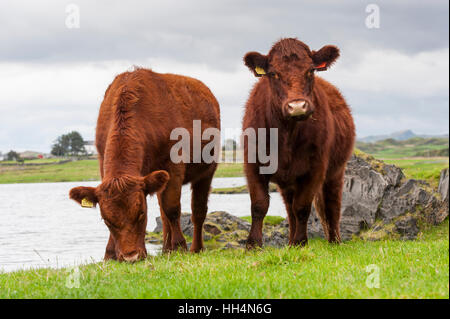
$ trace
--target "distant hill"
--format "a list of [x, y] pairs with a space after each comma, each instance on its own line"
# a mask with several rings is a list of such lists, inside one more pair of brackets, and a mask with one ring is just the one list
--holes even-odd
[[426, 157], [449, 156], [449, 137], [441, 138], [434, 137], [430, 138], [414, 137], [406, 140], [397, 140], [393, 138], [390, 138], [374, 142], [367, 142], [357, 141], [356, 147], [365, 152], [372, 155], [377, 158], [382, 158], [386, 159], [391, 158], [414, 157]]
[[419, 135], [415, 134], [412, 130], [403, 130], [405, 131], [400, 131], [392, 133], [388, 135], [377, 135], [369, 136], [361, 138], [358, 138], [358, 141], [368, 143], [372, 143], [383, 140], [389, 139], [393, 139], [399, 141], [404, 141], [413, 138], [417, 137], [424, 138], [449, 138], [449, 134], [435, 135], [423, 135], [425, 134]]

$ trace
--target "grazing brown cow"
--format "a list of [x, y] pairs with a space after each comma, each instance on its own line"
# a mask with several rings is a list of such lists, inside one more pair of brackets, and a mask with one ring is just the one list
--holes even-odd
[[[261, 174], [259, 168], [263, 165], [256, 157], [256, 163], [249, 163], [249, 141], [245, 138], [245, 169], [251, 200], [252, 225], [247, 242], [249, 248], [262, 245], [262, 225], [269, 206], [268, 183], [272, 181], [278, 185], [288, 213], [290, 234], [289, 239], [290, 245], [303, 245], [307, 243], [307, 223], [313, 200], [329, 242], [340, 242], [339, 223], [344, 171], [354, 145], [355, 129], [350, 110], [341, 94], [335, 86], [316, 76], [314, 72], [328, 69], [339, 56], [338, 47], [328, 45], [317, 51], [311, 51], [307, 45], [296, 39], [288, 38], [274, 44], [268, 55], [252, 52], [247, 53], [244, 58], [245, 65], [257, 76], [262, 76], [253, 89], [247, 102], [243, 124], [244, 131], [248, 128], [278, 128], [278, 168], [274, 174]], [[267, 142], [269, 130], [265, 132]]]
[[[171, 131], [176, 128], [183, 128], [189, 131], [192, 145], [193, 120], [201, 120], [201, 130], [212, 128], [220, 129], [220, 114], [218, 102], [208, 88], [198, 80], [180, 75], [156, 73], [150, 70], [138, 68], [132, 72], [126, 72], [117, 76], [107, 90], [100, 109], [96, 131], [96, 144], [99, 154], [99, 159], [102, 182], [98, 187], [75, 187], [70, 192], [70, 197], [84, 206], [100, 205], [101, 215], [110, 231], [110, 235], [104, 259], [134, 261], [147, 257], [144, 240], [147, 221], [146, 195], [157, 192], [163, 223], [164, 250], [186, 249], [186, 243], [180, 227], [180, 204], [181, 188], [183, 184], [191, 183], [192, 191], [192, 219], [194, 226], [194, 232], [191, 251], [198, 252], [203, 248], [202, 229], [207, 210], [207, 204], [211, 181], [217, 165], [215, 161], [208, 163], [194, 163], [187, 161], [175, 163], [171, 160], [170, 151], [176, 140], [170, 140]], [[211, 140], [201, 140], [202, 147]]]

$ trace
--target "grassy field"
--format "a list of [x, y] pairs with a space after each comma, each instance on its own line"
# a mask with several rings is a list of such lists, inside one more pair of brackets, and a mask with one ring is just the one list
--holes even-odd
[[[41, 159], [36, 159], [28, 160], [24, 160], [23, 164], [37, 164], [56, 163], [62, 160], [58, 158], [57, 158], [45, 158]], [[0, 166], [3, 164], [17, 164], [17, 161], [13, 160], [15, 161], [2, 161], [0, 162]]]
[[81, 160], [62, 164], [35, 166], [17, 166], [13, 167], [7, 166], [0, 166], [0, 183], [31, 183], [54, 182], [85, 181], [100, 180], [98, 162], [95, 160]]
[[244, 176], [243, 168], [243, 164], [239, 163], [220, 163], [215, 173], [214, 177], [237, 177]]
[[[0, 183], [31, 183], [54, 182], [83, 181], [91, 181], [100, 180], [98, 164], [98, 160], [82, 160], [61, 164], [34, 166], [0, 166]], [[228, 177], [243, 176], [243, 171], [242, 164], [222, 163], [217, 170], [215, 176], [218, 177]]]
[[339, 245], [331, 245], [320, 239], [313, 239], [306, 248], [267, 248], [256, 251], [232, 250], [211, 250], [198, 254], [178, 253], [150, 257], [145, 261], [134, 264], [104, 262], [79, 266], [79, 287], [75, 284], [76, 272], [72, 269], [39, 269], [0, 274], [0, 298], [275, 298], [449, 298], [449, 224], [447, 219], [444, 223], [425, 232], [416, 241], [389, 241], [367, 242], [356, 240]]
[[[95, 160], [83, 160], [62, 164], [35, 166], [0, 166], [0, 183], [28, 183], [51, 182], [84, 181], [89, 181], [100, 180], [98, 168], [98, 162]], [[386, 159], [385, 162], [396, 165], [404, 169], [407, 178], [424, 179], [434, 186], [438, 184], [440, 171], [444, 168], [449, 166], [449, 161], [448, 157], [436, 157], [432, 158]], [[242, 163], [220, 163], [216, 172], [215, 177], [231, 177], [244, 176]]]
[[430, 183], [431, 186], [436, 187], [438, 186], [440, 175], [441, 170], [445, 168], [449, 167], [449, 157], [437, 157], [435, 158], [420, 158], [398, 159], [387, 159], [383, 161], [387, 163], [395, 165], [402, 168], [404, 173], [407, 178], [411, 178], [425, 180]]
[[416, 137], [403, 141], [399, 141], [392, 139], [383, 140], [372, 143], [357, 142], [355, 147], [379, 159], [393, 159], [409, 157], [428, 157], [449, 156], [449, 142], [448, 138], [422, 138]]

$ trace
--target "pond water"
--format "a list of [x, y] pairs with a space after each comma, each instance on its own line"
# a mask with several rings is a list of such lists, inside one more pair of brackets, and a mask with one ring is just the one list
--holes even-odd
[[[8, 184], [0, 184], [0, 271], [10, 271], [22, 269], [41, 267], [60, 267], [73, 266], [78, 264], [102, 260], [109, 234], [108, 230], [101, 219], [99, 209], [83, 209], [76, 203], [68, 198], [69, 189], [76, 186], [97, 186], [100, 182], [72, 182], [68, 183]], [[221, 210], [237, 216], [245, 216], [250, 215], [250, 200], [248, 194], [211, 194], [209, 201], [209, 212]], [[156, 196], [148, 198], [148, 231], [153, 230], [156, 225], [156, 218], [159, 214], [159, 207]], [[279, 193], [272, 193], [268, 215], [287, 216]], [[240, 186], [245, 184], [245, 178], [214, 178], [212, 187], [216, 188]], [[191, 193], [189, 185], [185, 185], [182, 190], [181, 208], [183, 212], [190, 212], [190, 199]], [[160, 246], [148, 244], [147, 249], [150, 254], [155, 254], [160, 250]]]

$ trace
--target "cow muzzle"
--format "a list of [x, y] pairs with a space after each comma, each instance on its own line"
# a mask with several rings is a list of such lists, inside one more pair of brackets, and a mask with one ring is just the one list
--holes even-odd
[[308, 118], [313, 114], [314, 110], [311, 103], [303, 99], [297, 99], [287, 103], [287, 108], [286, 108], [288, 116], [300, 120], [304, 120]]
[[136, 251], [131, 253], [125, 254], [119, 254], [119, 261], [123, 261], [127, 262], [132, 263], [145, 259], [147, 255], [145, 251]]

